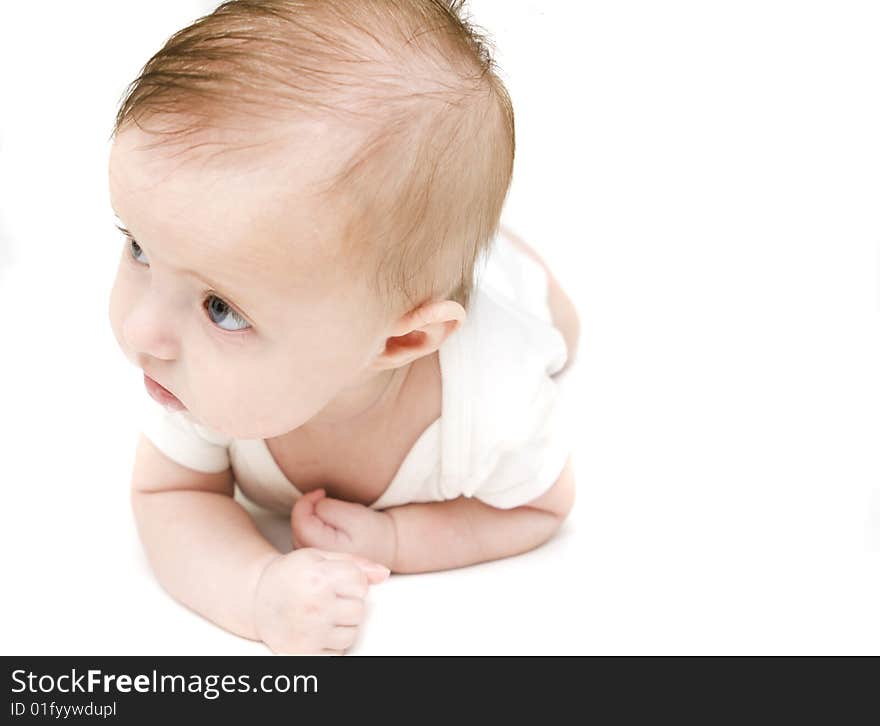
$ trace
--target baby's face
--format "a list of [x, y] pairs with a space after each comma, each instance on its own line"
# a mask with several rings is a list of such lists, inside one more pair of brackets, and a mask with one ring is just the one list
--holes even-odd
[[128, 359], [175, 395], [199, 422], [235, 438], [267, 438], [284, 434], [309, 420], [342, 390], [376, 373], [369, 364], [383, 348], [387, 331], [364, 281], [353, 277], [339, 255], [339, 216], [313, 199], [307, 185], [326, 170], [330, 150], [312, 142], [244, 170], [175, 159], [160, 150], [136, 148], [155, 139], [133, 126], [118, 134], [111, 151], [109, 170], [111, 203], [120, 223], [135, 241], [120, 234], [120, 261], [108, 309], [113, 333]]

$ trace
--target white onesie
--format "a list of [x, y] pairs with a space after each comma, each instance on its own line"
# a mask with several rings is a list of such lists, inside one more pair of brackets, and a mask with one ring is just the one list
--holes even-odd
[[[536, 500], [556, 482], [571, 451], [574, 421], [570, 407], [572, 399], [571, 382], [577, 361], [556, 376], [568, 358], [564, 336], [553, 326], [547, 299], [547, 278], [543, 268], [499, 233], [487, 261], [475, 271], [476, 285], [466, 320], [439, 348], [442, 389], [441, 416], [421, 434], [403, 461], [386, 491], [369, 507], [379, 509], [415, 502], [443, 501], [467, 495], [504, 510]], [[287, 515], [301, 494], [280, 471], [263, 439], [233, 439], [197, 423], [188, 411], [170, 412], [145, 394], [142, 431], [168, 458], [196, 471], [220, 472], [231, 465], [236, 483], [247, 500]]]

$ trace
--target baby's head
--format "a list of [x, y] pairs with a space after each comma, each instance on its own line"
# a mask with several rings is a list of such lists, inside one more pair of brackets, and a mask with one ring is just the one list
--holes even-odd
[[109, 306], [113, 332], [129, 360], [174, 393], [199, 421], [236, 438], [269, 438], [289, 431], [326, 412], [341, 410], [394, 372], [435, 351], [466, 317], [476, 267], [495, 233], [512, 174], [515, 130], [510, 100], [494, 69], [483, 38], [461, 17], [457, 3], [434, 0], [232, 0], [171, 37], [130, 86], [117, 116], [109, 165], [111, 203], [127, 236]]

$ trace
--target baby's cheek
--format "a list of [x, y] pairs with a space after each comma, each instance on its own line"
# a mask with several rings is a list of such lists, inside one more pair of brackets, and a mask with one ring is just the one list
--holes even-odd
[[119, 275], [115, 280], [108, 299], [108, 305], [107, 309], [108, 319], [112, 332], [119, 346], [124, 350], [126, 348], [124, 339], [122, 334], [123, 328], [123, 323], [126, 310], [130, 308], [130, 295]]
[[296, 419], [296, 406], [291, 404], [284, 387], [280, 386], [278, 381], [268, 378], [263, 374], [247, 374], [231, 386], [224, 380], [216, 380], [205, 393], [205, 408], [204, 419], [214, 421], [214, 427], [235, 438], [244, 439], [263, 439], [281, 435], [298, 426]]

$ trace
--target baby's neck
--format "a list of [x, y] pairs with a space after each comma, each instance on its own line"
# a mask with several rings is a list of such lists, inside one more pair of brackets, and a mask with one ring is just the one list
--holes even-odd
[[419, 361], [415, 361], [399, 368], [383, 371], [364, 383], [344, 391], [334, 399], [315, 416], [300, 427], [308, 430], [317, 435], [338, 435], [348, 430], [380, 427], [394, 418], [394, 414], [403, 398], [403, 394], [412, 369]]

